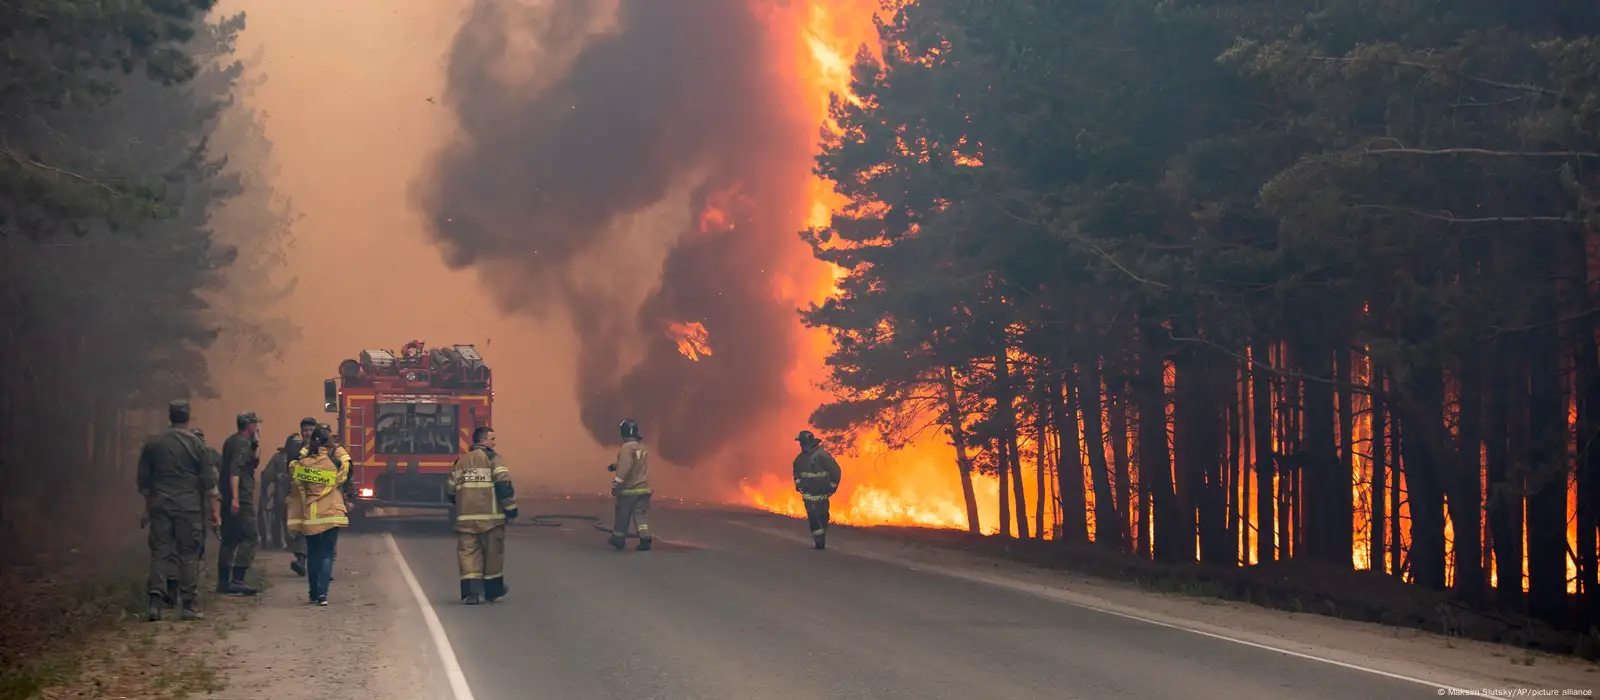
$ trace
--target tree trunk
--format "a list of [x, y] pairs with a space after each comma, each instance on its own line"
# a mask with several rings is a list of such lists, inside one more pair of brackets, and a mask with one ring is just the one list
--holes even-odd
[[1085, 442], [1091, 479], [1095, 495], [1095, 542], [1114, 548], [1120, 548], [1127, 538], [1117, 511], [1109, 480], [1109, 468], [1106, 460], [1102, 411], [1100, 370], [1093, 360], [1080, 365], [1079, 403], [1084, 421]]
[[[1107, 402], [1110, 407], [1109, 433], [1117, 476], [1115, 509], [1118, 516], [1119, 528], [1125, 538], [1119, 548], [1125, 551], [1133, 551], [1130, 517], [1133, 512], [1130, 457], [1128, 447], [1128, 430], [1126, 390], [1126, 382], [1107, 382]], [[1114, 383], [1116, 388], [1111, 388]]]
[[1477, 606], [1484, 602], [1484, 582], [1482, 566], [1481, 474], [1482, 470], [1482, 376], [1477, 367], [1478, 360], [1473, 357], [1458, 375], [1457, 391], [1459, 407], [1458, 432], [1460, 461], [1453, 479], [1448, 504], [1453, 530], [1454, 591], [1467, 604]]
[[1355, 419], [1353, 393], [1351, 389], [1352, 369], [1352, 356], [1348, 334], [1342, 333], [1334, 348], [1335, 376], [1338, 386], [1334, 388], [1337, 403], [1340, 456], [1337, 470], [1328, 483], [1333, 490], [1327, 501], [1330, 509], [1328, 528], [1330, 556], [1343, 567], [1353, 566], [1355, 514], [1354, 509], [1354, 495], [1356, 455], [1354, 436]]
[[[1347, 567], [1350, 561], [1350, 551], [1347, 547], [1342, 555], [1335, 550], [1336, 537], [1333, 533], [1336, 509], [1332, 502], [1340, 496], [1338, 486], [1346, 480], [1337, 475], [1339, 460], [1335, 437], [1336, 431], [1335, 404], [1332, 386], [1324, 381], [1308, 380], [1303, 383], [1305, 402], [1303, 412], [1305, 431], [1298, 464], [1302, 478], [1298, 502], [1302, 508], [1301, 517], [1304, 524], [1301, 542], [1304, 547], [1302, 554], [1314, 559]], [[1296, 358], [1307, 375], [1317, 378], [1331, 377], [1334, 373], [1333, 353], [1324, 338], [1317, 334], [1303, 340]], [[1348, 488], [1343, 496], [1348, 499]]]
[[963, 426], [963, 412], [960, 408], [953, 367], [946, 366], [942, 373], [943, 396], [945, 404], [945, 423], [947, 432], [956, 451], [957, 462], [967, 515], [968, 531], [973, 534], [981, 534], [981, 527], [979, 513], [972, 476], [973, 468], [967, 445], [967, 435]]
[[1566, 519], [1567, 471], [1566, 460], [1567, 396], [1562, 383], [1559, 330], [1554, 321], [1558, 312], [1553, 300], [1546, 300], [1540, 314], [1544, 323], [1532, 330], [1529, 346], [1531, 352], [1528, 419], [1531, 426], [1527, 499], [1528, 613], [1562, 629], [1571, 623], [1566, 606]]
[[[1226, 435], [1226, 425], [1218, 398], [1215, 362], [1197, 343], [1179, 347], [1175, 355], [1175, 379], [1174, 383], [1175, 413], [1174, 438], [1175, 473], [1181, 476], [1179, 484], [1180, 501], [1184, 504], [1185, 525], [1197, 535], [1201, 560], [1207, 563], [1224, 564], [1232, 559], [1227, 543], [1225, 496], [1220, 477], [1224, 460], [1223, 439]], [[1193, 332], [1185, 328], [1178, 331], [1187, 336]]]
[[1003, 435], [995, 438], [996, 467], [998, 478], [998, 535], [1008, 539], [1012, 537], [1010, 481], [1011, 477], [1009, 463], [1008, 444]]
[[1062, 517], [1062, 538], [1070, 542], [1088, 542], [1087, 507], [1084, 485], [1084, 475], [1077, 410], [1075, 404], [1070, 404], [1064, 395], [1064, 382], [1058, 377], [1050, 382], [1049, 394], [1057, 437], [1056, 454], [1058, 489], [1060, 493]]
[[[1044, 540], [1047, 529], [1045, 519], [1046, 515], [1047, 489], [1046, 485], [1047, 461], [1047, 441], [1049, 413], [1044, 401], [1036, 401], [1035, 406], [1035, 415], [1034, 436], [1036, 445], [1035, 454], [1035, 487], [1034, 532], [1037, 539]], [[1048, 376], [1047, 372], [1040, 376]]]
[[1408, 396], [1404, 397], [1406, 436], [1401, 448], [1405, 457], [1404, 465], [1411, 519], [1411, 545], [1409, 558], [1414, 583], [1436, 590], [1445, 590], [1444, 492], [1445, 481], [1441, 472], [1443, 442], [1433, 432], [1443, 432], [1442, 406], [1443, 402], [1442, 378], [1438, 367], [1420, 362], [1414, 369]]
[[1014, 499], [1017, 534], [1020, 539], [1029, 539], [1026, 504], [1022, 477], [1016, 410], [1015, 389], [1007, 355], [1007, 346], [1003, 343], [1000, 350], [995, 353], [996, 371], [997, 403], [996, 409], [1001, 420], [1002, 440], [1006, 443], [1004, 454], [1007, 459]]
[[1242, 519], [1247, 508], [1241, 508], [1240, 479], [1240, 464], [1243, 454], [1238, 373], [1235, 368], [1225, 408], [1225, 417], [1228, 436], [1224, 466], [1227, 510], [1226, 515], [1226, 533], [1233, 551], [1234, 564], [1239, 563], [1239, 553], [1247, 551], [1248, 543], [1241, 543]]
[[1194, 548], [1192, 532], [1186, 533], [1172, 484], [1172, 466], [1167, 438], [1166, 413], [1166, 395], [1164, 377], [1165, 347], [1160, 335], [1165, 331], [1157, 320], [1145, 319], [1141, 324], [1139, 362], [1140, 368], [1136, 391], [1140, 423], [1139, 460], [1141, 467], [1141, 485], [1148, 490], [1153, 522], [1152, 555], [1157, 561], [1176, 562], [1192, 562]]
[[1600, 626], [1600, 546], [1597, 542], [1597, 529], [1600, 525], [1597, 495], [1600, 489], [1600, 442], [1595, 439], [1600, 432], [1600, 350], [1597, 346], [1593, 321], [1587, 317], [1575, 324], [1577, 350], [1575, 360], [1575, 382], [1577, 394], [1577, 426], [1579, 458], [1577, 465], [1577, 533], [1576, 542], [1578, 585], [1580, 593], [1581, 619], [1593, 626]]
[[1251, 396], [1254, 427], [1254, 463], [1256, 483], [1257, 562], [1261, 564], [1275, 561], [1277, 552], [1274, 478], [1276, 471], [1273, 443], [1271, 352], [1269, 341], [1262, 335], [1258, 335], [1252, 346], [1251, 357], [1255, 366], [1251, 373]]
[[1372, 570], [1382, 573], [1388, 570], [1386, 564], [1387, 504], [1388, 458], [1388, 425], [1386, 405], [1384, 372], [1381, 366], [1375, 363], [1371, 367], [1371, 475], [1370, 479], [1371, 519], [1369, 558]]

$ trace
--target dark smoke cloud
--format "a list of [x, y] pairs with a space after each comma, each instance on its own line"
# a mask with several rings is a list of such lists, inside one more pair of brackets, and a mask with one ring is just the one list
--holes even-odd
[[[462, 125], [463, 137], [440, 156], [424, 198], [450, 265], [514, 269], [512, 275], [490, 275], [509, 305], [538, 313], [565, 306], [581, 339], [579, 390], [582, 421], [598, 442], [614, 443], [619, 419], [634, 416], [665, 459], [686, 467], [704, 463], [761, 426], [788, 398], [784, 375], [794, 359], [794, 308], [773, 299], [774, 278], [792, 269], [800, 245], [794, 233], [806, 181], [809, 131], [786, 108], [764, 20], [751, 13], [745, 0], [621, 0], [614, 31], [588, 37], [599, 1], [557, 0], [537, 10], [506, 0], [477, 0], [452, 50], [447, 99]], [[622, 217], [642, 211], [707, 172], [690, 205], [696, 214], [709, 196], [736, 187], [749, 206], [738, 207], [732, 231], [664, 230], [651, 234], [671, 242], [661, 282], [634, 319], [632, 303], [612, 291], [607, 275], [627, 274], [639, 252], [606, 235]], [[542, 57], [576, 56], [564, 76], [552, 79], [546, 66], [518, 67], [531, 77], [527, 86], [508, 85], [503, 77], [519, 36], [537, 35]], [[714, 355], [695, 363], [685, 359], [664, 331], [668, 322], [700, 321], [708, 330]], [[578, 279], [573, 270], [600, 253], [599, 279]], [[643, 363], [624, 375], [620, 362], [645, 342]]]

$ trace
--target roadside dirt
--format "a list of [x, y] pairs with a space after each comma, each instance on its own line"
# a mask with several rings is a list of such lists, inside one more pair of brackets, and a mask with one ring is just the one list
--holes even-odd
[[[1600, 665], [1572, 658], [1427, 632], [1413, 628], [1339, 619], [1311, 612], [1297, 613], [1208, 597], [1154, 592], [1133, 584], [1058, 570], [1048, 570], [954, 548], [945, 543], [921, 541], [901, 533], [837, 527], [830, 535], [830, 549], [995, 584], [1168, 625], [1174, 625], [1270, 647], [1473, 690], [1490, 688], [1600, 691]], [[774, 535], [797, 539], [791, 532], [773, 530]], [[1206, 641], [1197, 636], [1197, 643], [1227, 643], [1220, 640]]]
[[260, 597], [249, 619], [233, 630], [217, 649], [217, 670], [227, 679], [226, 688], [200, 697], [218, 700], [322, 700], [348, 698], [382, 698], [386, 700], [418, 700], [450, 697], [421, 614], [381, 534], [342, 532], [327, 608], [309, 605], [306, 579], [294, 575], [287, 566], [291, 556], [281, 552], [264, 553], [259, 562], [270, 586]]

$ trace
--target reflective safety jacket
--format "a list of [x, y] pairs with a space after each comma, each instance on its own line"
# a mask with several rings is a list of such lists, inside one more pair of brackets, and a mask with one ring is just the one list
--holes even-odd
[[313, 454], [299, 459], [290, 466], [292, 485], [288, 496], [286, 524], [290, 530], [307, 535], [316, 535], [335, 527], [344, 527], [348, 525], [346, 505], [341, 488], [349, 473], [348, 461], [335, 462], [324, 447]]
[[447, 493], [454, 502], [456, 511], [455, 531], [461, 533], [482, 533], [504, 525], [507, 511], [516, 509], [515, 491], [508, 468], [498, 454], [480, 445], [474, 447], [453, 464], [449, 480], [446, 485]]
[[649, 451], [641, 441], [635, 439], [627, 442], [620, 448], [616, 463], [616, 494], [622, 496], [633, 496], [651, 494], [652, 489], [649, 483]]
[[826, 500], [838, 490], [843, 473], [833, 456], [820, 445], [809, 452], [801, 452], [793, 462], [794, 481], [796, 490], [800, 492], [804, 500]]

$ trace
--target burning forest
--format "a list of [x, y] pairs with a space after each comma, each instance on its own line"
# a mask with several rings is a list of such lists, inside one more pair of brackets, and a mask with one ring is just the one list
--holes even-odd
[[[482, 267], [511, 309], [568, 313], [582, 340], [579, 398], [589, 432], [605, 441], [623, 413], [657, 429], [662, 457], [686, 468], [723, 464], [739, 486], [704, 488], [771, 510], [797, 514], [783, 443], [802, 421], [824, 432], [847, 466], [840, 521], [954, 528], [1021, 538], [1081, 541], [1162, 561], [1248, 566], [1292, 559], [1373, 571], [1558, 622], [1575, 612], [1598, 621], [1594, 415], [1600, 392], [1594, 311], [1595, 174], [1593, 44], [1567, 36], [1600, 32], [1600, 14], [1565, 4], [1444, 16], [1417, 2], [1373, 14], [1346, 2], [1308, 18], [1300, 3], [1220, 12], [1167, 3], [1014, 3], [1003, 10], [954, 1], [821, 0], [514, 4], [478, 1], [453, 51], [449, 98], [464, 134], [441, 158], [427, 198], [452, 265]], [[620, 233], [653, 207], [676, 201], [687, 208], [631, 237]], [[1563, 16], [1564, 34], [1527, 19], [1540, 11]], [[1464, 38], [1491, 26], [1494, 40]]]

